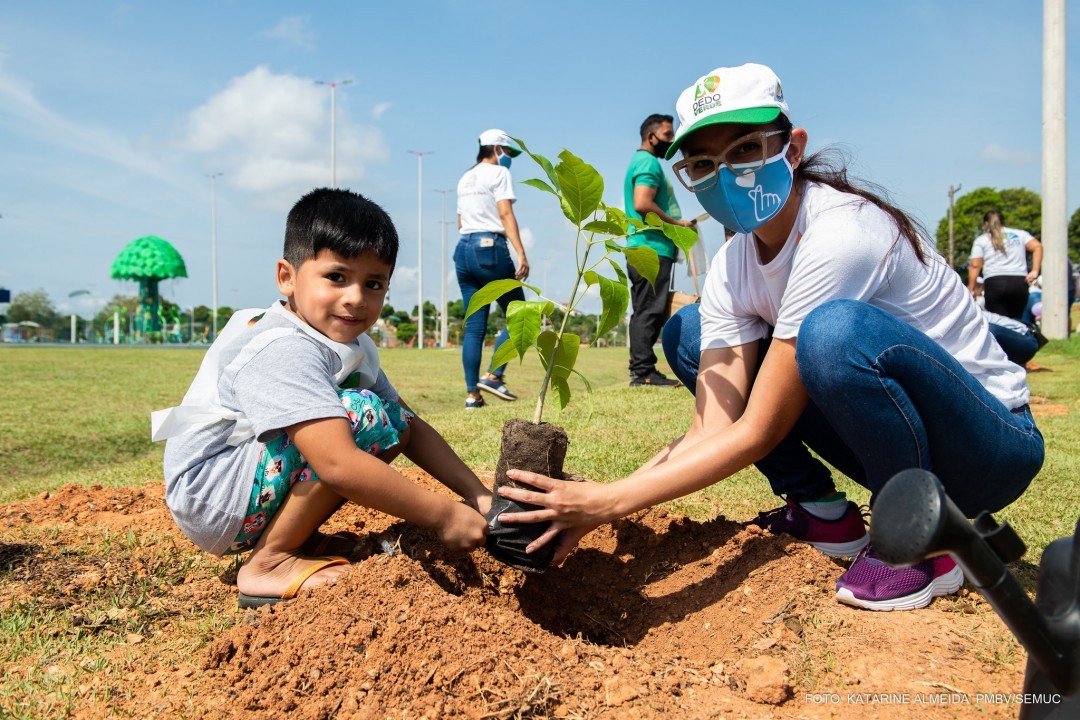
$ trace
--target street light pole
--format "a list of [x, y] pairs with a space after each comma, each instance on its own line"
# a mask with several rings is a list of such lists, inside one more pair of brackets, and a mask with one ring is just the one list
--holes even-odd
[[330, 129], [331, 143], [331, 188], [336, 188], [336, 87], [340, 85], [352, 84], [352, 80], [334, 81], [329, 81], [315, 80], [316, 85], [326, 85], [330, 87], [331, 93], [331, 107], [330, 111], [331, 119]]
[[211, 181], [211, 259], [212, 281], [212, 334], [211, 341], [217, 338], [218, 324], [218, 285], [217, 262], [216, 217], [216, 179], [224, 174], [219, 172], [206, 175]]
[[422, 242], [423, 234], [422, 213], [423, 209], [422, 194], [422, 178], [423, 156], [433, 154], [433, 151], [417, 151], [409, 150], [409, 154], [415, 154], [418, 158], [418, 326], [417, 349], [423, 349], [424, 331], [423, 321], [424, 317], [423, 298], [423, 246]]
[[455, 191], [452, 189], [435, 189], [442, 197], [442, 219], [441, 272], [440, 315], [440, 348], [446, 348], [448, 343], [447, 308], [446, 289], [447, 228], [448, 224], [446, 218], [446, 194]]

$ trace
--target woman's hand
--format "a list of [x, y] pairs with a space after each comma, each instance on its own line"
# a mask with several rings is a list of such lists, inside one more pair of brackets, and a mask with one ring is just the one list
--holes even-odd
[[530, 270], [530, 266], [527, 260], [522, 256], [515, 273], [515, 279], [522, 281], [524, 281], [528, 278]]
[[584, 535], [617, 516], [611, 509], [610, 486], [586, 481], [574, 481], [558, 480], [535, 473], [519, 470], [509, 470], [506, 475], [511, 479], [537, 488], [543, 492], [505, 486], [498, 488], [498, 494], [517, 502], [540, 506], [541, 509], [516, 513], [502, 513], [498, 519], [504, 524], [523, 523], [552, 522], [548, 530], [529, 545], [525, 551], [533, 552], [560, 536], [553, 562], [556, 566], [563, 561]]

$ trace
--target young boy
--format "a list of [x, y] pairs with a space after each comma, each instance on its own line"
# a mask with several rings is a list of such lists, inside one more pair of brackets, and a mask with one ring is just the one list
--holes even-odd
[[[379, 318], [398, 251], [398, 235], [387, 213], [366, 198], [346, 190], [318, 189], [303, 197], [288, 214], [283, 258], [276, 263], [277, 288], [286, 298], [263, 311], [236, 314], [211, 348], [181, 406], [154, 414], [154, 440], [167, 439], [164, 461], [167, 503], [181, 530], [200, 547], [216, 555], [252, 550], [237, 576], [240, 607], [254, 607], [293, 597], [298, 591], [335, 580], [349, 568], [343, 557], [306, 557], [301, 548], [328, 544], [317, 529], [346, 499], [432, 529], [449, 548], [467, 551], [483, 545], [488, 527], [482, 514], [490, 508], [491, 494], [434, 429], [409, 410], [379, 367], [376, 346], [365, 333]], [[414, 485], [388, 465], [401, 452], [465, 500], [465, 505]]]

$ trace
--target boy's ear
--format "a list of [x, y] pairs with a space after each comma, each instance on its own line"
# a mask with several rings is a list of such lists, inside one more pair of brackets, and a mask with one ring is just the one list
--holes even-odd
[[296, 269], [287, 261], [283, 259], [278, 259], [276, 267], [276, 280], [279, 291], [285, 297], [291, 298], [294, 293], [294, 287], [296, 276]]

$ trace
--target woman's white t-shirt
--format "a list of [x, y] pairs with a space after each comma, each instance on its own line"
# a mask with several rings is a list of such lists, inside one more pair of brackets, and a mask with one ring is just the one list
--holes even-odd
[[457, 210], [460, 220], [460, 232], [464, 234], [479, 232], [505, 233], [505, 229], [497, 208], [497, 201], [504, 200], [515, 201], [512, 178], [508, 169], [496, 164], [479, 162], [462, 176], [457, 187]]
[[832, 299], [850, 299], [865, 302], [907, 323], [941, 345], [990, 392], [1012, 410], [1027, 403], [1030, 396], [1023, 369], [1009, 361], [987, 329], [987, 322], [956, 274], [923, 238], [927, 263], [921, 263], [908, 241], [899, 239], [894, 221], [882, 210], [861, 198], [812, 182], [806, 188], [792, 232], [778, 255], [765, 265], [760, 262], [755, 240], [751, 234], [737, 234], [717, 252], [706, 279], [701, 300], [701, 350], [736, 346], [770, 336], [780, 339], [797, 337], [801, 323], [811, 310]]
[[982, 234], [975, 239], [970, 255], [971, 259], [983, 258], [983, 263], [981, 273], [984, 278], [999, 276], [1026, 276], [1028, 272], [1026, 252], [1026, 244], [1034, 238], [1031, 234], [1023, 230], [1003, 227], [1002, 231], [1004, 238], [1004, 253], [994, 249], [989, 234]]

